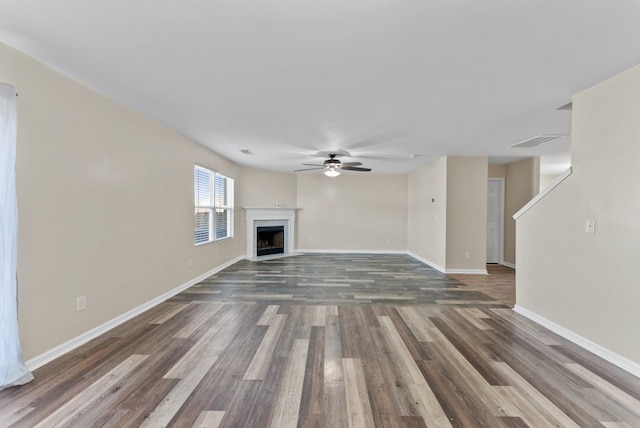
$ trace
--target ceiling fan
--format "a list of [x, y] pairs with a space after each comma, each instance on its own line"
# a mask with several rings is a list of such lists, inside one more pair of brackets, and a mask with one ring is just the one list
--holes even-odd
[[372, 170], [369, 168], [359, 167], [363, 164], [360, 162], [348, 162], [342, 163], [340, 160], [336, 159], [336, 155], [337, 154], [333, 153], [329, 155], [329, 159], [325, 160], [322, 165], [316, 164], [302, 164], [308, 166], [313, 166], [313, 168], [308, 168], [295, 170], [294, 172], [313, 170], [320, 169], [326, 169], [324, 174], [331, 178], [336, 177], [340, 174], [339, 169], [345, 170], [354, 171], [368, 172]]

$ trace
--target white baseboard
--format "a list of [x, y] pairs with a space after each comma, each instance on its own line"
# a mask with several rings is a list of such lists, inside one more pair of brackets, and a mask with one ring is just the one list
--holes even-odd
[[427, 265], [443, 273], [448, 274], [484, 274], [484, 275], [488, 274], [487, 269], [446, 269], [434, 263], [429, 260], [415, 254], [407, 250], [406, 254]]
[[65, 354], [97, 337], [102, 334], [163, 302], [192, 286], [227, 267], [232, 265], [246, 257], [244, 255], [235, 258], [171, 290], [111, 320], [76, 337], [41, 354], [26, 361], [27, 368], [32, 371]]
[[500, 264], [513, 269], [516, 269], [516, 265], [505, 261], [501, 261], [503, 262], [500, 262]]
[[318, 253], [341, 254], [397, 254], [408, 255], [421, 262], [443, 273], [450, 274], [487, 274], [486, 269], [446, 269], [409, 251], [399, 250], [330, 250], [326, 249], [320, 250], [315, 249], [311, 250], [307, 249], [300, 249], [297, 251], [304, 253]]
[[468, 274], [483, 275], [487, 275], [488, 273], [486, 269], [446, 269], [445, 272], [447, 274]]
[[296, 249], [296, 252], [303, 253], [316, 253], [339, 254], [407, 254], [407, 252], [403, 250], [347, 250], [325, 249]]
[[640, 377], [640, 364], [627, 359], [606, 348], [579, 335], [570, 330], [555, 323], [519, 305], [515, 305], [513, 310], [519, 314], [535, 322], [596, 355], [638, 377]]
[[298, 249], [297, 251], [304, 253], [317, 253], [340, 254], [399, 254], [408, 255], [421, 262], [445, 274], [489, 274], [485, 269], [446, 269], [409, 251], [401, 250], [353, 250], [317, 249]]
[[443, 273], [446, 273], [446, 269], [416, 254], [409, 251], [405, 252], [405, 253], [417, 260], [439, 271]]

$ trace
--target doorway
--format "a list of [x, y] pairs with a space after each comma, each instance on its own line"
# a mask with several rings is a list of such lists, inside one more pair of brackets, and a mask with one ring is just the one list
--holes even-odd
[[505, 180], [502, 178], [489, 178], [487, 194], [488, 195], [487, 210], [487, 240], [486, 263], [496, 264], [503, 262], [504, 232], [504, 192]]

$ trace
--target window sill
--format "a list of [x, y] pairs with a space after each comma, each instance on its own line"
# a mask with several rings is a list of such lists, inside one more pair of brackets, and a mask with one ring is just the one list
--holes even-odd
[[234, 236], [230, 236], [228, 237], [222, 238], [204, 242], [197, 243], [193, 244], [197, 247], [205, 245], [219, 242], [234, 238], [232, 237]]

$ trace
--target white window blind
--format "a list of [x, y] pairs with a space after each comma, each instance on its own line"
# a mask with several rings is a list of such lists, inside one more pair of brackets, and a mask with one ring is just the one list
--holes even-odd
[[196, 165], [194, 169], [195, 222], [195, 237], [194, 241], [196, 245], [233, 236], [233, 179], [203, 167]]

